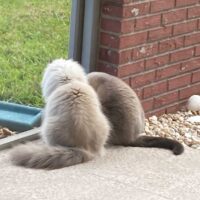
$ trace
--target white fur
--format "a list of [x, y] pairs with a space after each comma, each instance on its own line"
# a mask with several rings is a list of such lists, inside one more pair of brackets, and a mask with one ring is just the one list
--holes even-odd
[[42, 94], [46, 103], [48, 98], [53, 91], [60, 86], [64, 85], [70, 82], [71, 82], [72, 78], [74, 80], [78, 80], [84, 83], [87, 83], [87, 80], [86, 75], [81, 65], [80, 65], [76, 62], [70, 59], [69, 60], [61, 59], [57, 59], [52, 62], [53, 63], [48, 64], [44, 72], [44, 73], [41, 86], [42, 86]]
[[194, 95], [189, 98], [187, 106], [188, 110], [195, 111], [200, 111], [200, 96], [198, 95]]

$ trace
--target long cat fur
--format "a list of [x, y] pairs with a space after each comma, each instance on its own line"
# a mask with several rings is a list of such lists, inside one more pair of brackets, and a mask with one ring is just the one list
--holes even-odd
[[144, 111], [139, 99], [134, 91], [126, 84], [118, 78], [105, 73], [97, 72], [93, 72], [88, 75], [88, 81], [90, 85], [94, 88], [97, 93], [103, 108], [105, 114], [109, 120], [112, 126], [111, 134], [108, 141], [110, 144], [119, 145], [138, 147], [155, 147], [168, 149], [172, 150], [175, 155], [181, 154], [184, 150], [183, 146], [178, 142], [174, 140], [160, 137], [143, 136], [140, 134], [144, 133], [145, 119]]
[[49, 63], [44, 71], [44, 73], [42, 79], [41, 88], [42, 86], [42, 95], [45, 101], [46, 102], [51, 93], [58, 87], [71, 82], [72, 80], [76, 80], [80, 81], [84, 83], [87, 83], [87, 78], [85, 73], [81, 65], [71, 59], [67, 60], [63, 59], [57, 59], [50, 63]]
[[[52, 74], [52, 76], [44, 76], [45, 81], [43, 80], [42, 84], [45, 88], [43, 88], [43, 94], [46, 98], [46, 104], [44, 118], [42, 125], [41, 135], [45, 144], [37, 144], [31, 143], [23, 145], [20, 145], [14, 148], [11, 153], [11, 158], [14, 164], [31, 168], [46, 169], [55, 169], [85, 162], [94, 158], [94, 157], [103, 153], [105, 144], [109, 135], [110, 130], [110, 126], [109, 122], [102, 112], [100, 103], [96, 93], [93, 88], [86, 83], [83, 70], [81, 70], [79, 65], [72, 60], [67, 63], [63, 60], [58, 64], [63, 65], [67, 68], [63, 76], [59, 76], [63, 74], [61, 72], [57, 78], [57, 71], [51, 72], [51, 69], [55, 69], [51, 65], [47, 67], [45, 73]], [[60, 82], [56, 82], [59, 78], [65, 76], [70, 76], [66, 78], [67, 82]], [[54, 81], [53, 85], [54, 89], [52, 89], [52, 81]], [[68, 65], [69, 63], [73, 67], [68, 67]], [[54, 60], [53, 64], [57, 63]]]

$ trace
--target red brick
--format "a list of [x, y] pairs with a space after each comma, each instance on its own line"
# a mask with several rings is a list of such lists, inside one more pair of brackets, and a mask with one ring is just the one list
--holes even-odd
[[133, 32], [135, 28], [135, 18], [134, 20], [122, 21], [121, 24], [121, 33], [126, 33]]
[[195, 56], [200, 56], [200, 46], [197, 46], [195, 49]]
[[170, 24], [176, 22], [182, 21], [186, 19], [187, 15], [187, 9], [180, 9], [182, 10], [178, 10], [174, 11], [174, 10], [167, 13], [164, 13], [163, 15], [163, 19], [162, 17], [163, 21], [163, 24]]
[[[134, 89], [135, 92], [141, 101], [143, 98], [143, 89], [141, 88], [138, 88]], [[129, 81], [131, 82], [131, 80]], [[130, 83], [130, 84], [131, 84], [132, 83]]]
[[195, 70], [192, 74], [192, 83], [200, 82], [200, 70], [196, 71]]
[[132, 78], [131, 79], [131, 87], [133, 87], [133, 88], [142, 86], [147, 85], [153, 82], [154, 82], [155, 78], [155, 71], [153, 71], [151, 72], [145, 73], [141, 75], [138, 75]]
[[153, 105], [154, 101], [153, 99], [148, 99], [150, 100], [146, 100], [142, 101], [142, 105], [145, 112], [149, 111], [153, 109]]
[[176, 45], [174, 40], [172, 39], [167, 39], [169, 40], [161, 41], [159, 44], [159, 53], [161, 53], [171, 51], [176, 49]]
[[182, 23], [174, 25], [173, 30], [173, 35], [177, 35], [187, 33], [189, 33], [193, 31], [197, 30], [197, 20], [192, 20], [194, 21], [189, 21]]
[[188, 49], [180, 50], [176, 52], [171, 53], [171, 57], [170, 61], [173, 62], [175, 62], [188, 59], [192, 57], [194, 53], [194, 48], [190, 48]]
[[178, 99], [178, 91], [174, 91], [176, 92], [172, 92], [161, 96], [155, 98], [154, 107], [154, 108], [158, 108], [169, 104], [177, 101]]
[[102, 8], [102, 13], [106, 15], [119, 17], [123, 16], [123, 10], [122, 6], [118, 5], [115, 5], [111, 2], [105, 2], [107, 3], [103, 3]]
[[[139, 98], [143, 100], [142, 103], [147, 114], [162, 114], [165, 112], [174, 112], [180, 108], [180, 104], [187, 101], [188, 97], [196, 93], [200, 94], [200, 40], [200, 0], [197, 5], [193, 6], [197, 1], [191, 0], [176, 0], [167, 2], [166, 0], [153, 0], [149, 1], [135, 0], [107, 0], [102, 2], [102, 28], [100, 31], [100, 38], [99, 59], [95, 70], [112, 74], [122, 78], [125, 83], [130, 84], [132, 88], [135, 88]], [[171, 8], [174, 4], [169, 3], [177, 1], [177, 9]], [[168, 90], [174, 90], [175, 94], [171, 94]], [[186, 17], [186, 9], [187, 13], [188, 20]], [[138, 34], [144, 34], [143, 36]]]
[[122, 64], [130, 62], [132, 62], [133, 59], [132, 58], [133, 50], [132, 49], [128, 49], [128, 50], [121, 51], [119, 54], [119, 59], [118, 64]]
[[190, 97], [192, 95], [196, 95], [194, 94], [199, 95], [200, 93], [200, 83], [190, 86], [187, 86], [189, 87], [180, 90], [180, 95], [179, 93], [180, 99], [186, 99]]
[[196, 6], [196, 7], [189, 8], [188, 11], [188, 18], [191, 18], [200, 17], [200, 6]]
[[150, 6], [150, 2], [140, 3], [140, 2], [137, 4], [132, 5], [134, 6], [127, 5], [129, 6], [124, 6], [123, 13], [123, 17], [127, 18], [128, 17], [132, 17], [141, 16], [145, 14], [148, 14], [149, 12]]
[[149, 31], [149, 41], [153, 41], [163, 39], [172, 35], [172, 27], [170, 26], [166, 27], [163, 27], [155, 30]]
[[152, 44], [150, 44], [140, 47], [133, 49], [132, 54], [132, 60], [135, 60], [148, 57], [157, 54], [158, 50], [158, 44], [156, 43]]
[[167, 91], [167, 81], [163, 81], [165, 82], [158, 82], [153, 85], [149, 86], [144, 88], [144, 92], [143, 96], [144, 94], [144, 99], [147, 98], [151, 97], [155, 95], [157, 95], [163, 93]]
[[97, 66], [97, 69], [95, 70], [102, 72], [109, 73], [107, 74], [115, 75], [116, 77], [117, 73], [117, 68], [112, 66], [111, 65], [99, 62]]
[[156, 72], [156, 80], [159, 80], [168, 78], [176, 75], [180, 73], [181, 71], [181, 65], [179, 62], [178, 64], [169, 66], [169, 67], [158, 69]]
[[119, 4], [123, 4], [130, 3], [132, 1], [130, 0], [110, 0], [114, 3]]
[[175, 105], [167, 107], [166, 109], [166, 113], [169, 114], [170, 113], [174, 113], [179, 110], [179, 104], [175, 104]]
[[101, 45], [102, 45], [114, 48], [118, 48], [119, 46], [119, 37], [117, 36], [102, 32], [100, 34], [100, 39]]
[[119, 53], [117, 51], [109, 50], [111, 49], [100, 48], [99, 55], [100, 60], [109, 62], [114, 64], [118, 64], [119, 62]]
[[181, 68], [182, 73], [188, 72], [194, 70], [199, 69], [200, 67], [200, 58], [195, 58], [193, 59], [192, 59], [188, 61], [182, 63]]
[[176, 77], [169, 80], [168, 81], [168, 86], [169, 90], [177, 89], [181, 87], [189, 85], [191, 81], [191, 74], [187, 74], [185, 75]]
[[175, 4], [175, 0], [166, 0], [168, 1], [164, 0], [155, 0], [157, 1], [152, 1], [151, 4], [151, 13], [154, 12], [158, 12], [171, 9], [174, 8]]
[[147, 32], [143, 32], [141, 33], [137, 33], [132, 35], [126, 36], [121, 37], [120, 40], [120, 48], [125, 48], [135, 46], [137, 45], [146, 43], [147, 39]]
[[163, 53], [164, 52], [169, 51], [180, 48], [184, 46], [184, 37], [179, 37], [177, 38], [169, 39], [162, 41], [160, 41], [159, 46], [159, 52]]
[[141, 62], [134, 63], [119, 67], [118, 70], [118, 75], [119, 77], [123, 77], [133, 74], [138, 73], [144, 71], [144, 61], [139, 61]]
[[180, 104], [180, 102], [175, 104], [172, 106], [167, 107], [166, 109], [166, 113], [176, 113], [177, 111], [181, 111], [184, 107], [186, 103], [186, 101], [182, 102]]
[[184, 36], [182, 36], [177, 38], [171, 39], [173, 40], [175, 44], [175, 48], [177, 49], [183, 47], [184, 45]]
[[108, 0], [114, 3], [115, 4], [124, 4], [125, 5], [130, 3], [134, 0]]
[[119, 20], [115, 20], [104, 18], [102, 18], [101, 23], [101, 28], [107, 31], [116, 32], [118, 33], [121, 32], [121, 22]]
[[176, 0], [176, 5], [177, 7], [190, 5], [198, 3], [199, 0]]
[[200, 18], [198, 21], [198, 31], [200, 28]]
[[146, 117], [154, 116], [152, 115], [159, 116], [160, 116], [166, 113], [165, 109], [166, 110], [165, 108], [161, 108], [161, 109], [150, 112], [149, 111], [146, 115]]
[[161, 22], [161, 16], [160, 14], [158, 15], [149, 16], [145, 17], [136, 19], [136, 25], [135, 30], [139, 30], [151, 28], [160, 26]]
[[146, 60], [145, 65], [146, 70], [152, 69], [154, 68], [158, 68], [165, 65], [169, 62], [169, 54], [165, 54], [167, 55], [157, 56], [153, 58], [149, 58], [151, 59]]
[[189, 36], [185, 36], [185, 46], [187, 46], [195, 44], [200, 43], [200, 32], [197, 33], [188, 35]]
[[130, 78], [128, 77], [129, 78], [121, 79], [128, 85], [130, 85]]
[[157, 70], [157, 79], [161, 79], [169, 77], [173, 75], [174, 76], [178, 74], [182, 74], [188, 72], [193, 71], [200, 68], [200, 58], [196, 59], [193, 59], [185, 62], [184, 61], [181, 65], [179, 64], [178, 63], [179, 67], [178, 66], [173, 68], [170, 67], [165, 69], [161, 69]]

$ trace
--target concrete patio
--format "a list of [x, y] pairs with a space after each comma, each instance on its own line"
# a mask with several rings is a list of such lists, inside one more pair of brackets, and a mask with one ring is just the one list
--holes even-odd
[[79, 200], [129, 200], [164, 200], [168, 199], [187, 200], [196, 200], [200, 198], [200, 151], [187, 148], [182, 156], [174, 156], [170, 151], [158, 149], [151, 149], [124, 147], [114, 147], [108, 149], [105, 156], [84, 164], [79, 165], [52, 171], [26, 169], [14, 166], [9, 162], [9, 149], [0, 152], [0, 200]]

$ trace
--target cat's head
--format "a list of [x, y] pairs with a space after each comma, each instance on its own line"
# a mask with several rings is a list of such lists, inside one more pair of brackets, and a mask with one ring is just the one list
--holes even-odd
[[82, 66], [76, 62], [71, 59], [67, 60], [63, 59], [57, 59], [50, 63], [49, 63], [44, 71], [42, 82], [42, 93], [45, 100], [46, 102], [47, 100], [47, 99], [54, 90], [60, 86], [71, 82], [75, 80], [77, 81], [77, 80], [82, 82], [87, 83], [87, 78]]

